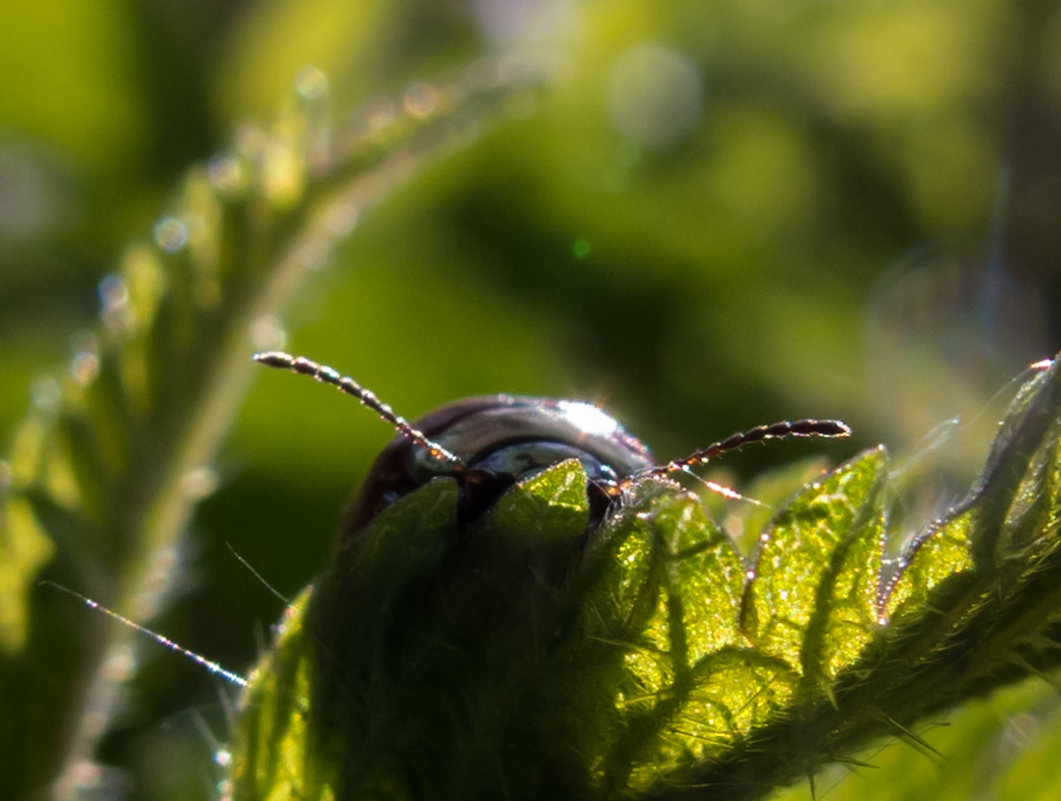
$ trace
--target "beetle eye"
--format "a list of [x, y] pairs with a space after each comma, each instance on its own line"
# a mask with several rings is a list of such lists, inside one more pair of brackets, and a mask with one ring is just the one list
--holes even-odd
[[569, 459], [576, 459], [581, 462], [590, 480], [607, 480], [614, 476], [614, 471], [606, 467], [591, 454], [577, 447], [557, 442], [529, 441], [505, 446], [472, 461], [476, 469], [487, 470], [498, 474], [511, 476], [515, 480], [522, 480], [546, 468]]

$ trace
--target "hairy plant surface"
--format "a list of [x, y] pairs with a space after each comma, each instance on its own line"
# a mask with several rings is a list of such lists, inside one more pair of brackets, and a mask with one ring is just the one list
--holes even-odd
[[457, 487], [451, 479], [438, 479], [380, 514], [368, 528], [343, 543], [328, 570], [292, 610], [274, 652], [257, 668], [236, 734], [232, 786], [234, 798], [393, 799], [524, 798], [755, 799], [835, 761], [849, 761], [882, 735], [921, 742], [914, 729], [931, 714], [1056, 663], [1061, 555], [1057, 533], [1061, 379], [1053, 365], [1021, 388], [998, 432], [982, 474], [965, 499], [905, 547], [898, 562], [885, 571], [887, 453], [881, 448], [869, 450], [801, 489], [761, 532], [756, 552], [745, 559], [705, 514], [700, 500], [667, 481], [644, 480], [618, 512], [587, 536], [586, 476], [578, 462], [563, 462], [510, 491], [484, 521], [457, 528]]
[[[149, 703], [135, 633], [97, 615], [85, 618], [41, 579], [76, 588], [134, 620], [149, 623], [198, 578], [202, 552], [238, 533], [281, 562], [325, 539], [342, 493], [367, 459], [342, 435], [277, 391], [257, 428], [287, 437], [266, 473], [226, 496], [252, 468], [217, 454], [249, 384], [252, 351], [284, 345], [285, 313], [310, 275], [329, 262], [357, 263], [345, 292], [316, 283], [329, 343], [385, 364], [397, 385], [448, 393], [543, 390], [608, 394], [692, 444], [746, 408], [887, 418], [903, 433], [929, 426], [968, 377], [973, 408], [998, 376], [931, 348], [943, 336], [876, 284], [883, 265], [915, 243], [957, 230], [980, 231], [1002, 134], [1060, 118], [1011, 87], [1025, 85], [1055, 101], [1033, 64], [1052, 64], [1054, 26], [995, 2], [946, 17], [916, 5], [809, 7], [764, 23], [758, 7], [685, 5], [597, 4], [579, 26], [561, 25], [562, 59], [480, 59], [437, 83], [419, 79], [440, 62], [407, 62], [407, 47], [444, 41], [412, 3], [407, 25], [367, 25], [355, 3], [347, 31], [302, 3], [275, 4], [315, 19], [360, 76], [375, 51], [389, 52], [372, 74], [407, 88], [334, 123], [362, 84], [332, 99], [323, 70], [308, 68], [273, 126], [242, 125], [229, 148], [188, 173], [148, 240], [131, 244], [99, 284], [100, 318], [73, 339], [73, 360], [59, 378], [38, 380], [0, 465], [0, 677], [4, 690], [0, 783], [11, 797], [98, 798], [164, 775], [157, 799], [205, 797], [196, 756], [156, 747], [174, 708]], [[990, 696], [1005, 713], [966, 704], [955, 716], [954, 752], [997, 782], [1003, 797], [1057, 797], [1061, 781], [1046, 768], [1061, 739], [1056, 699], [1015, 682], [1057, 667], [1058, 376], [1054, 366], [1031, 379], [1013, 402], [978, 481], [952, 510], [890, 560], [892, 479], [884, 449], [866, 451], [781, 504], [749, 552], [739, 551], [697, 499], [667, 481], [642, 481], [605, 524], [588, 532], [584, 473], [563, 463], [516, 488], [475, 525], [457, 527], [455, 485], [439, 480], [392, 507], [344, 547], [287, 612], [276, 645], [257, 666], [232, 729], [224, 791], [240, 798], [751, 798], [861, 760], [897, 764], [873, 789], [874, 798], [923, 796], [936, 775], [865, 747], [898, 739], [931, 753], [926, 731], [956, 704]], [[85, 88], [54, 93], [91, 150], [104, 120], [131, 118], [78, 95], [120, 86], [81, 65], [110, 46], [59, 47], [45, 24], [24, 52], [69, 51]], [[897, 371], [879, 370], [881, 398], [836, 366], [854, 364], [867, 312], [874, 346], [934, 366], [902, 409]], [[253, 623], [233, 612], [235, 590], [219, 582], [203, 615], [221, 641], [252, 640]], [[5, 319], [59, 331], [22, 290], [23, 271], [3, 269]], [[63, 261], [71, 232], [28, 180], [11, 195], [51, 221], [46, 263]], [[930, 325], [947, 322], [965, 298], [917, 273], [915, 307], [931, 296]], [[205, 537], [188, 536], [196, 506], [219, 490], [227, 510]], [[272, 64], [286, 25], [265, 30], [240, 86]], [[17, 396], [43, 356], [5, 346], [5, 369], [15, 365]], [[1035, 33], [1038, 43], [985, 51], [984, 41], [1005, 25]], [[997, 326], [1035, 330], [1037, 286]], [[921, 50], [934, 91], [897, 96]], [[978, 129], [997, 92], [1016, 99], [1008, 124]], [[672, 106], [664, 85], [634, 79], [644, 67], [695, 91]], [[956, 79], [950, 65], [999, 64], [1001, 79]], [[1019, 347], [993, 349], [1006, 374], [1037, 345], [1013, 335]], [[373, 235], [368, 212], [412, 181], [418, 190], [401, 196]], [[86, 286], [45, 271], [27, 285], [75, 293]], [[164, 95], [164, 129], [181, 135], [185, 107]], [[1021, 139], [1019, 176], [1051, 176]], [[1015, 208], [1042, 214], [1041, 193], [1014, 190]], [[983, 774], [969, 770], [950, 788], [964, 799]], [[90, 214], [79, 218], [90, 239], [112, 229]], [[30, 152], [3, 150], [0, 171], [8, 174]], [[1052, 265], [1051, 252], [1033, 236], [1022, 250]], [[320, 567], [316, 557], [286, 580], [298, 587]], [[122, 140], [99, 139], [111, 170]], [[655, 120], [676, 137], [665, 143], [640, 123]], [[881, 72], [880, 52], [897, 53], [898, 73]], [[90, 208], [93, 196], [70, 190], [69, 203]], [[368, 251], [339, 252], [352, 239]]]

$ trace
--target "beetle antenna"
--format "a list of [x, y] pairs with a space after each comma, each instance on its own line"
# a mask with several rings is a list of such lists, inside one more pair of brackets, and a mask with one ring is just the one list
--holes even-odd
[[707, 463], [713, 458], [729, 451], [737, 450], [746, 445], [772, 439], [782, 439], [790, 437], [848, 437], [852, 431], [843, 421], [835, 420], [802, 419], [795, 421], [782, 421], [767, 425], [759, 426], [746, 431], [734, 434], [723, 440], [703, 448], [684, 458], [651, 468], [624, 479], [623, 485], [645, 478], [663, 478], [673, 473], [689, 471], [693, 467]]
[[349, 377], [342, 375], [331, 367], [320, 364], [304, 357], [296, 357], [280, 351], [269, 351], [253, 355], [254, 360], [264, 365], [280, 369], [286, 369], [298, 374], [311, 376], [321, 383], [330, 385], [359, 400], [361, 404], [374, 411], [403, 435], [425, 450], [435, 460], [445, 465], [454, 473], [463, 473], [467, 470], [464, 461], [455, 454], [427, 437], [422, 431], [418, 430], [370, 391]]

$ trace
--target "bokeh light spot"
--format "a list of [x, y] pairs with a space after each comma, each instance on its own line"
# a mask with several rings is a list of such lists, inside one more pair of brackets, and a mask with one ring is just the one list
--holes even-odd
[[672, 146], [686, 137], [698, 124], [702, 105], [702, 80], [695, 66], [686, 58], [658, 44], [646, 42], [633, 46], [621, 54], [614, 64], [609, 81], [609, 107], [614, 126], [622, 135], [646, 148], [660, 149]]

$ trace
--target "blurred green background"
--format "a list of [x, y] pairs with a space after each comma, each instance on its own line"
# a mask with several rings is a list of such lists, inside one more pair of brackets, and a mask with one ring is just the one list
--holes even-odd
[[[819, 450], [838, 459], [879, 441], [906, 458], [942, 442], [945, 481], [910, 503], [925, 514], [948, 503], [976, 469], [998, 414], [990, 399], [1028, 364], [1058, 350], [1061, 241], [1061, 3], [1005, 0], [724, 2], [470, 0], [460, 3], [306, 0], [170, 3], [154, 0], [45, 0], [0, 11], [0, 430], [8, 431], [23, 413], [37, 376], [61, 370], [76, 336], [97, 320], [96, 288], [130, 241], [146, 240], [186, 169], [224, 147], [245, 120], [269, 121], [287, 99], [300, 68], [315, 64], [330, 77], [337, 125], [358, 108], [489, 53], [526, 53], [548, 65], [551, 77], [536, 101], [419, 175], [363, 220], [285, 316], [288, 348], [344, 369], [409, 417], [460, 396], [498, 391], [596, 399], [667, 459], [761, 422], [808, 416], [842, 416], [858, 432], [855, 443], [756, 449], [726, 462], [740, 476]], [[344, 501], [391, 432], [372, 415], [308, 382], [262, 371], [218, 460], [220, 487], [197, 512], [173, 602], [153, 627], [238, 671], [250, 666], [283, 608], [229, 552], [229, 545], [281, 592], [290, 596], [322, 569]], [[148, 658], [117, 728], [103, 742], [102, 798], [214, 798], [210, 736], [223, 740], [233, 691], [178, 657]], [[63, 732], [63, 661], [89, 613], [46, 587], [33, 594], [49, 610], [46, 650], [4, 672], [18, 684], [3, 690], [40, 704], [39, 732], [0, 731], [0, 783], [17, 797], [44, 798]], [[61, 551], [43, 575], [63, 582], [78, 574]]]

